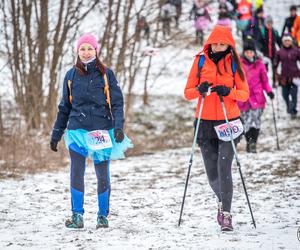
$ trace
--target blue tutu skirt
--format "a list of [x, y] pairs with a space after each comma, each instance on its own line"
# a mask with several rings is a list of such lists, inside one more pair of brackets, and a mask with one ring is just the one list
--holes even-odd
[[88, 131], [83, 129], [78, 129], [74, 130], [67, 130], [64, 136], [65, 144], [68, 150], [70, 147], [70, 145], [75, 144], [79, 148], [81, 152], [85, 152], [86, 155], [92, 157], [94, 161], [98, 161], [100, 162], [110, 160], [114, 160], [126, 158], [124, 152], [129, 148], [133, 147], [131, 140], [124, 134], [124, 140], [120, 143], [115, 142], [114, 135], [114, 129], [108, 130], [109, 134], [112, 144], [111, 148], [100, 149], [96, 150], [95, 149], [91, 149], [86, 140]]

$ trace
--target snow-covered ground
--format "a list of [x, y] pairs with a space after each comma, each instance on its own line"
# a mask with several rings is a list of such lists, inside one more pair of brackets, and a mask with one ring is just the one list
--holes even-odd
[[214, 196], [208, 185], [199, 150], [197, 149], [192, 170], [181, 228], [177, 226], [187, 170], [190, 148], [184, 148], [116, 161], [111, 164], [112, 184], [110, 225], [108, 229], [95, 230], [97, 206], [96, 193], [96, 178], [92, 165], [88, 166], [86, 174], [85, 217], [85, 229], [80, 231], [68, 230], [64, 227], [64, 220], [70, 213], [69, 176], [68, 166], [59, 172], [26, 176], [21, 180], [4, 180], [0, 182], [0, 249], [288, 249], [286, 250], [299, 249], [300, 243], [297, 238], [297, 231], [300, 226], [300, 150], [299, 119], [290, 121], [282, 106], [278, 125], [281, 150], [277, 152], [274, 134], [270, 104], [264, 114], [262, 133], [259, 139], [258, 154], [245, 154], [243, 140], [238, 149], [243, 172], [258, 229], [253, 228], [245, 197], [236, 165], [233, 166], [234, 192], [232, 213], [235, 230], [233, 233], [221, 233], [216, 221], [216, 204]]

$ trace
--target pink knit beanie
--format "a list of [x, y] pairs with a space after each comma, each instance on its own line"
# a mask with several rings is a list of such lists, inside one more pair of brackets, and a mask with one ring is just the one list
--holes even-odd
[[90, 34], [85, 34], [81, 36], [78, 40], [76, 46], [77, 52], [78, 52], [80, 45], [84, 43], [88, 43], [88, 44], [92, 45], [92, 46], [97, 52], [98, 54], [99, 52], [99, 48], [96, 37]]

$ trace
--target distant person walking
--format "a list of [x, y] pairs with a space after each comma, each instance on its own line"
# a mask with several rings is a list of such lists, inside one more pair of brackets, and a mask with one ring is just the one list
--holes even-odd
[[248, 101], [244, 102], [238, 102], [238, 105], [241, 111], [241, 116], [244, 122], [245, 129], [246, 147], [246, 151], [249, 153], [257, 153], [256, 147], [259, 134], [261, 126], [261, 117], [266, 104], [266, 100], [264, 94], [264, 90], [270, 98], [274, 100], [274, 94], [268, 80], [267, 72], [264, 64], [262, 59], [258, 58], [256, 52], [255, 43], [253, 39], [247, 39], [244, 41], [243, 54], [241, 58], [243, 68], [246, 75], [247, 81], [249, 86], [250, 94]]
[[282, 86], [282, 96], [285, 101], [287, 109], [287, 113], [290, 114], [292, 119], [295, 119], [297, 114], [297, 103], [298, 87], [295, 83], [296, 78], [300, 79], [300, 70], [297, 63], [300, 63], [300, 52], [299, 48], [295, 47], [293, 44], [293, 40], [290, 34], [284, 34], [282, 41], [283, 46], [276, 54], [274, 65], [276, 71], [280, 63], [281, 65], [281, 71], [278, 75], [279, 86]]

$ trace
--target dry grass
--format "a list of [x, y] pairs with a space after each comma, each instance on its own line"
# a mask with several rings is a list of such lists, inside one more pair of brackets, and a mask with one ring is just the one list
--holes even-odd
[[[67, 166], [69, 161], [68, 152], [64, 145], [63, 139], [58, 146], [58, 152], [52, 152], [49, 147], [50, 137], [50, 130], [27, 131], [19, 117], [15, 114], [13, 117], [5, 116], [6, 127], [2, 141], [0, 139], [0, 178], [21, 178], [26, 174], [33, 174], [48, 171], [56, 171]], [[162, 102], [166, 105], [177, 105], [172, 112], [164, 113], [159, 113], [158, 107], [162, 103], [157, 103], [158, 97], [149, 96], [151, 103], [156, 103], [155, 105], [146, 107], [148, 112], [144, 112], [141, 107], [135, 109], [132, 114], [131, 122], [127, 125], [126, 132], [128, 136], [132, 141], [134, 145], [134, 149], [129, 149], [126, 153], [127, 156], [135, 156], [143, 154], [151, 154], [160, 150], [190, 146], [192, 141], [193, 131], [192, 127], [193, 121], [192, 114], [187, 114], [179, 107], [185, 107], [188, 111], [188, 103], [183, 101], [178, 97], [170, 97]], [[16, 109], [14, 112], [9, 112], [17, 114]], [[137, 101], [140, 101], [137, 97]]]
[[0, 147], [0, 157], [1, 161], [0, 168], [0, 178], [19, 178], [26, 174], [34, 174], [39, 172], [48, 171], [53, 171], [57, 170], [66, 165], [66, 150], [64, 149], [57, 153], [52, 152], [49, 147], [49, 137], [44, 135], [31, 134], [25, 131], [20, 131], [14, 131], [13, 134], [4, 138]]

